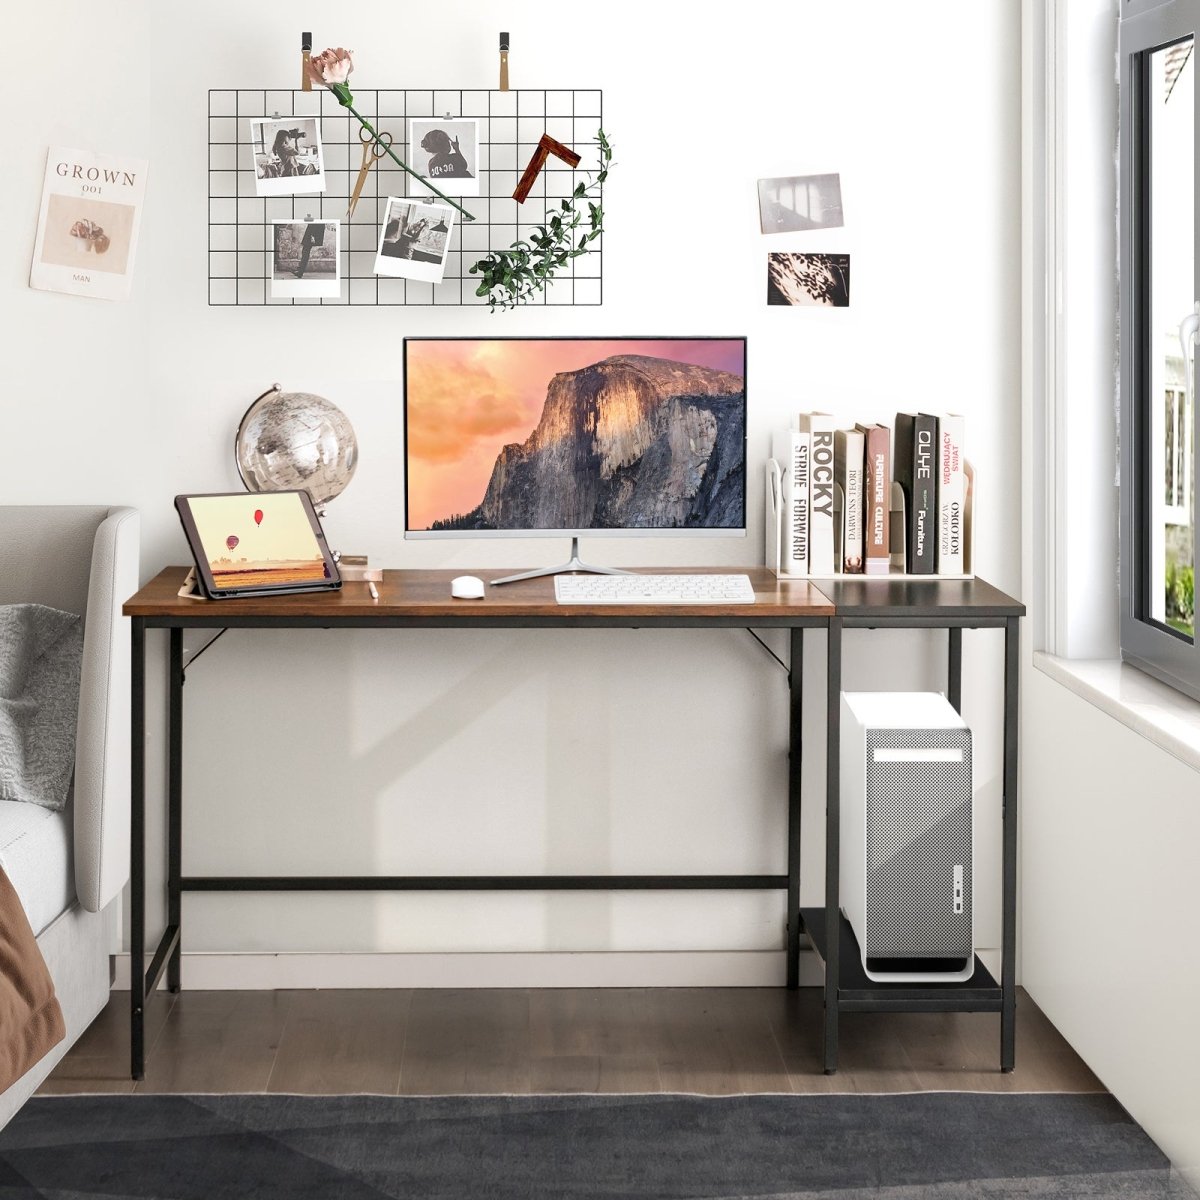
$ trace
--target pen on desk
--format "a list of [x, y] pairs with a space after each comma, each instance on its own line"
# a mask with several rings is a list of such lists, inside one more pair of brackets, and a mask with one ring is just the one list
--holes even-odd
[[378, 601], [379, 599], [379, 595], [374, 582], [368, 580], [368, 586], [370, 594], [373, 600]]

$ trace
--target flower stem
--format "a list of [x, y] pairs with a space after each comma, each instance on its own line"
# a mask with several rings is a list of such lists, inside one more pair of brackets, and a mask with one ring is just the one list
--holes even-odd
[[432, 192], [461, 213], [466, 220], [471, 221], [475, 220], [474, 216], [457, 202], [447, 196], [433, 185], [426, 179], [414, 171], [395, 154], [389, 145], [382, 142], [370, 123], [347, 102], [342, 101], [347, 110], [356, 117], [371, 136], [374, 142], [383, 149], [394, 162], [410, 175], [417, 179]]

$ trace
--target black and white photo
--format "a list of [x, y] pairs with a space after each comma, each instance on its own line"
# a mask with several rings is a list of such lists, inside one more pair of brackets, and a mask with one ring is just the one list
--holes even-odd
[[759, 179], [758, 186], [761, 232], [765, 234], [834, 228], [844, 225], [840, 176], [834, 173]]
[[[481, 194], [478, 170], [479, 121], [473, 118], [442, 118], [423, 117], [409, 119], [409, 164], [417, 173], [426, 178], [445, 194], [455, 196], [477, 196]], [[420, 182], [410, 178], [410, 195], [429, 194]]]
[[318, 119], [310, 117], [282, 117], [250, 119], [250, 139], [255, 175], [256, 195], [271, 196], [320, 193], [325, 191], [324, 165]]
[[305, 220], [284, 219], [272, 221], [272, 248], [271, 297], [279, 298], [339, 297], [341, 285], [340, 262], [340, 223], [336, 220]]
[[395, 197], [390, 197], [380, 235], [380, 240], [374, 269], [376, 274], [436, 283], [441, 283], [444, 274], [454, 222], [454, 209], [447, 205]]
[[850, 254], [773, 252], [768, 254], [767, 304], [772, 305], [797, 306], [848, 307], [850, 302]]

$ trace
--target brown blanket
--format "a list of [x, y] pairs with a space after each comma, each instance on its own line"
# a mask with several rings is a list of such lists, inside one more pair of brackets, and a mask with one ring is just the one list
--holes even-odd
[[65, 1025], [53, 984], [22, 905], [4, 871], [0, 867], [0, 1092], [7, 1089], [65, 1037]]

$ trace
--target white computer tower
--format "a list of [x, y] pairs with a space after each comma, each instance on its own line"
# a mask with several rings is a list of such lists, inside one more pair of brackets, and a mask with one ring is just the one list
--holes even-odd
[[841, 705], [840, 844], [840, 892], [842, 909], [858, 941], [867, 978], [882, 982], [956, 982], [968, 980], [974, 972], [972, 750], [971, 730], [941, 693], [843, 693]]

